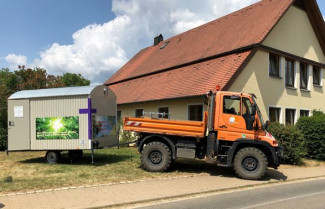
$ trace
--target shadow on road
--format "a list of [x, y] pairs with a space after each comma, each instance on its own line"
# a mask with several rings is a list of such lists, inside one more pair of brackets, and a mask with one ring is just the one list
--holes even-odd
[[[195, 174], [199, 174], [206, 173], [212, 176], [218, 176], [234, 178], [238, 178], [233, 168], [221, 167], [219, 167], [215, 164], [205, 163], [207, 162], [201, 161], [195, 161], [183, 159], [180, 159], [175, 161], [170, 170], [172, 172], [176, 171], [181, 172], [186, 172]], [[288, 178], [284, 174], [275, 169], [269, 168], [266, 173], [265, 176], [259, 181], [266, 181], [275, 180], [284, 181]]]
[[6, 206], [4, 204], [0, 203], [0, 208], [4, 208]]

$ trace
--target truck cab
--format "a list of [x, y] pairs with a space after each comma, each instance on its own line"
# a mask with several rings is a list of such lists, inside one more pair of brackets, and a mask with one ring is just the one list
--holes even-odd
[[205, 159], [209, 162], [213, 162], [220, 166], [229, 167], [233, 167], [236, 173], [240, 178], [249, 179], [259, 179], [263, 177], [268, 167], [277, 168], [283, 155], [283, 150], [278, 144], [277, 140], [265, 130], [266, 126], [263, 121], [258, 107], [255, 101], [256, 97], [254, 94], [247, 94], [235, 92], [219, 91], [213, 92], [207, 93], [206, 102], [209, 110], [205, 112], [203, 121], [185, 121], [151, 118], [124, 118], [124, 130], [135, 131], [138, 135], [138, 148], [141, 155], [141, 163], [143, 168], [148, 171], [155, 172], [159, 172], [166, 171], [172, 162], [178, 158]]

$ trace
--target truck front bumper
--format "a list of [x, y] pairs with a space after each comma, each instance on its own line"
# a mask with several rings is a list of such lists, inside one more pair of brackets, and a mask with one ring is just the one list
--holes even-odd
[[284, 148], [282, 147], [276, 147], [275, 149], [274, 147], [275, 153], [273, 154], [275, 154], [274, 158], [274, 162], [272, 167], [276, 169], [276, 168], [280, 167], [278, 166], [284, 162]]

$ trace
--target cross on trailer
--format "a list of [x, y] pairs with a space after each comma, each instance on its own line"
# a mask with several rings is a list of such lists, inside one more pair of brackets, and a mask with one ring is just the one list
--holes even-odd
[[278, 168], [283, 155], [283, 148], [279, 146], [277, 140], [265, 130], [268, 123], [264, 124], [253, 94], [248, 94], [232, 92], [217, 91], [207, 93], [208, 111], [204, 113], [204, 117], [203, 121], [185, 121], [154, 118], [143, 118], [126, 117], [123, 122], [124, 126], [124, 130], [136, 132], [138, 135], [137, 147], [141, 155], [141, 163], [143, 168], [148, 171], [155, 172], [165, 172], [176, 158], [205, 159], [210, 162], [215, 162], [218, 166], [233, 167], [236, 173], [240, 178], [249, 179], [259, 179], [263, 177], [268, 167]]
[[16, 151], [47, 151], [46, 158], [49, 163], [56, 163], [60, 161], [62, 151], [69, 151], [70, 157], [81, 157], [84, 150], [92, 150], [92, 162], [93, 160], [93, 150], [99, 148], [118, 146], [118, 138], [116, 122], [116, 116], [117, 110], [115, 94], [105, 85], [89, 86], [46, 89], [20, 91], [15, 93], [8, 98], [8, 143], [7, 152]]

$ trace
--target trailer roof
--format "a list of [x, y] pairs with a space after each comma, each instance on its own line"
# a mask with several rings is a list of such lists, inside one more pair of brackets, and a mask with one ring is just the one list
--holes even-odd
[[83, 95], [88, 95], [99, 85], [95, 86], [88, 86], [74, 87], [54, 88], [47, 89], [29, 90], [25, 90], [17, 92], [11, 95], [8, 99], [26, 99], [31, 98], [50, 97], [68, 96]]

